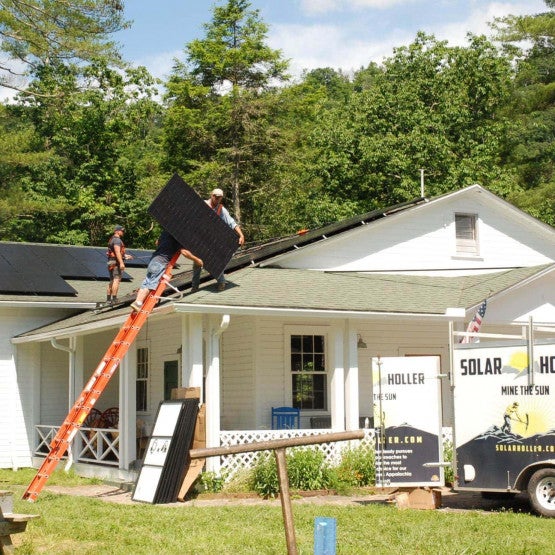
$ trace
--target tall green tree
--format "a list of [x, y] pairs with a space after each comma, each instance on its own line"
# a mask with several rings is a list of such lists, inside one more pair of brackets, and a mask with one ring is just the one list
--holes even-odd
[[354, 89], [348, 77], [339, 71], [329, 68], [319, 68], [303, 73], [300, 81], [281, 88], [275, 92], [277, 104], [275, 112], [274, 125], [279, 131], [280, 145], [272, 154], [269, 175], [253, 194], [255, 201], [253, 217], [257, 234], [261, 239], [293, 234], [303, 229], [311, 229], [349, 216], [356, 212], [356, 205], [349, 200], [340, 199], [329, 194], [321, 175], [314, 170], [312, 162], [316, 157], [317, 151], [311, 138], [317, 128], [321, 114], [327, 110], [337, 109], [347, 103]]
[[503, 162], [517, 173], [519, 187], [511, 193], [510, 200], [536, 217], [555, 226], [555, 0], [546, 0], [548, 11], [534, 15], [504, 18], [496, 21], [497, 37], [514, 48], [525, 41], [532, 46], [524, 52], [517, 50], [519, 57], [514, 92], [507, 106], [506, 113], [517, 125], [515, 132], [511, 134], [507, 143]]
[[28, 76], [36, 74], [38, 67], [51, 64], [76, 64], [85, 63], [102, 58], [105, 62], [116, 63], [121, 61], [115, 43], [109, 39], [110, 34], [130, 25], [123, 18], [124, 2], [119, 0], [0, 0], [0, 49], [5, 55], [0, 63], [0, 86], [20, 91], [25, 91]]
[[236, 217], [244, 226], [249, 224], [253, 192], [264, 178], [269, 157], [274, 148], [276, 128], [272, 126], [273, 96], [266, 93], [286, 78], [287, 61], [283, 60], [279, 51], [270, 49], [266, 44], [267, 26], [260, 18], [258, 10], [252, 10], [248, 0], [227, 0], [224, 5], [214, 7], [212, 21], [204, 26], [206, 33], [205, 38], [192, 41], [186, 45], [186, 62], [177, 62], [167, 86], [169, 107], [165, 123], [165, 142], [167, 149], [169, 167], [182, 171], [191, 184], [204, 191], [217, 184], [231, 193], [232, 209]]

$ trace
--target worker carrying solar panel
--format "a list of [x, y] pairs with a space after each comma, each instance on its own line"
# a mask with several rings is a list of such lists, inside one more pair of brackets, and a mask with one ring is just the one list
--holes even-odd
[[[210, 198], [204, 202], [238, 235], [238, 240], [239, 246], [243, 246], [245, 239], [243, 233], [240, 227], [222, 204], [224, 194], [222, 189], [217, 188], [212, 191]], [[198, 291], [199, 287], [201, 271], [201, 267], [195, 264], [193, 270], [191, 293]], [[223, 270], [220, 275], [216, 276], [219, 292], [225, 290], [226, 282]]]
[[107, 262], [110, 279], [107, 288], [107, 302], [112, 303], [117, 302], [117, 296], [119, 287], [125, 268], [125, 261], [134, 258], [130, 255], [125, 253], [125, 245], [122, 238], [125, 232], [124, 226], [119, 225], [115, 225], [113, 234], [108, 242], [107, 256], [108, 260]]
[[134, 311], [140, 311], [145, 300], [150, 290], [155, 290], [169, 262], [178, 251], [185, 257], [193, 261], [196, 266], [203, 267], [203, 261], [186, 249], [168, 232], [164, 230], [157, 241], [157, 247], [152, 256], [147, 267], [147, 272], [139, 290], [138, 289], [136, 300], [130, 305]]

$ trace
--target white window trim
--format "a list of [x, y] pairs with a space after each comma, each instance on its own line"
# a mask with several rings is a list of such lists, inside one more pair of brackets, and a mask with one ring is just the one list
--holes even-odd
[[333, 338], [331, 333], [332, 329], [328, 326], [306, 325], [284, 325], [284, 349], [285, 357], [284, 364], [285, 402], [287, 406], [292, 406], [292, 381], [291, 377], [292, 373], [291, 368], [291, 335], [320, 335], [324, 336], [324, 352], [326, 372], [326, 409], [302, 409], [302, 413], [307, 413], [313, 416], [330, 414], [331, 390], [331, 384], [333, 372], [332, 364], [333, 358]]

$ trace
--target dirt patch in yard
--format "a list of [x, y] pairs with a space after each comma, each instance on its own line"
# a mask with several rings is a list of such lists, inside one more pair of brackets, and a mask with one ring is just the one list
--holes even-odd
[[[486, 499], [478, 492], [455, 492], [447, 488], [441, 488], [441, 502], [440, 511], [463, 511], [474, 510], [492, 512], [507, 510], [518, 512], [531, 513], [530, 508], [526, 495], [522, 494], [510, 497], [501, 497], [493, 499]], [[367, 491], [353, 495], [338, 495], [328, 492], [311, 492], [291, 493], [292, 504], [304, 504], [309, 503], [323, 505], [351, 505], [375, 503], [395, 504], [398, 490], [391, 490]], [[62, 494], [83, 496], [97, 499], [108, 502], [130, 504], [141, 503], [132, 500], [132, 489], [127, 487], [122, 488], [115, 485], [100, 484], [83, 486], [46, 486], [45, 491]], [[281, 505], [279, 498], [271, 499], [265, 499], [253, 494], [202, 494], [185, 501], [167, 504], [165, 506], [198, 507], [242, 505]]]

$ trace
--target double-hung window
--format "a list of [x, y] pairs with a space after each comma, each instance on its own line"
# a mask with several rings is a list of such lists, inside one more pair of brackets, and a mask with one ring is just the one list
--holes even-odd
[[304, 410], [327, 410], [327, 392], [328, 380], [326, 364], [326, 338], [325, 334], [307, 333], [294, 333], [289, 335], [290, 347], [290, 363], [292, 394], [292, 406]]

